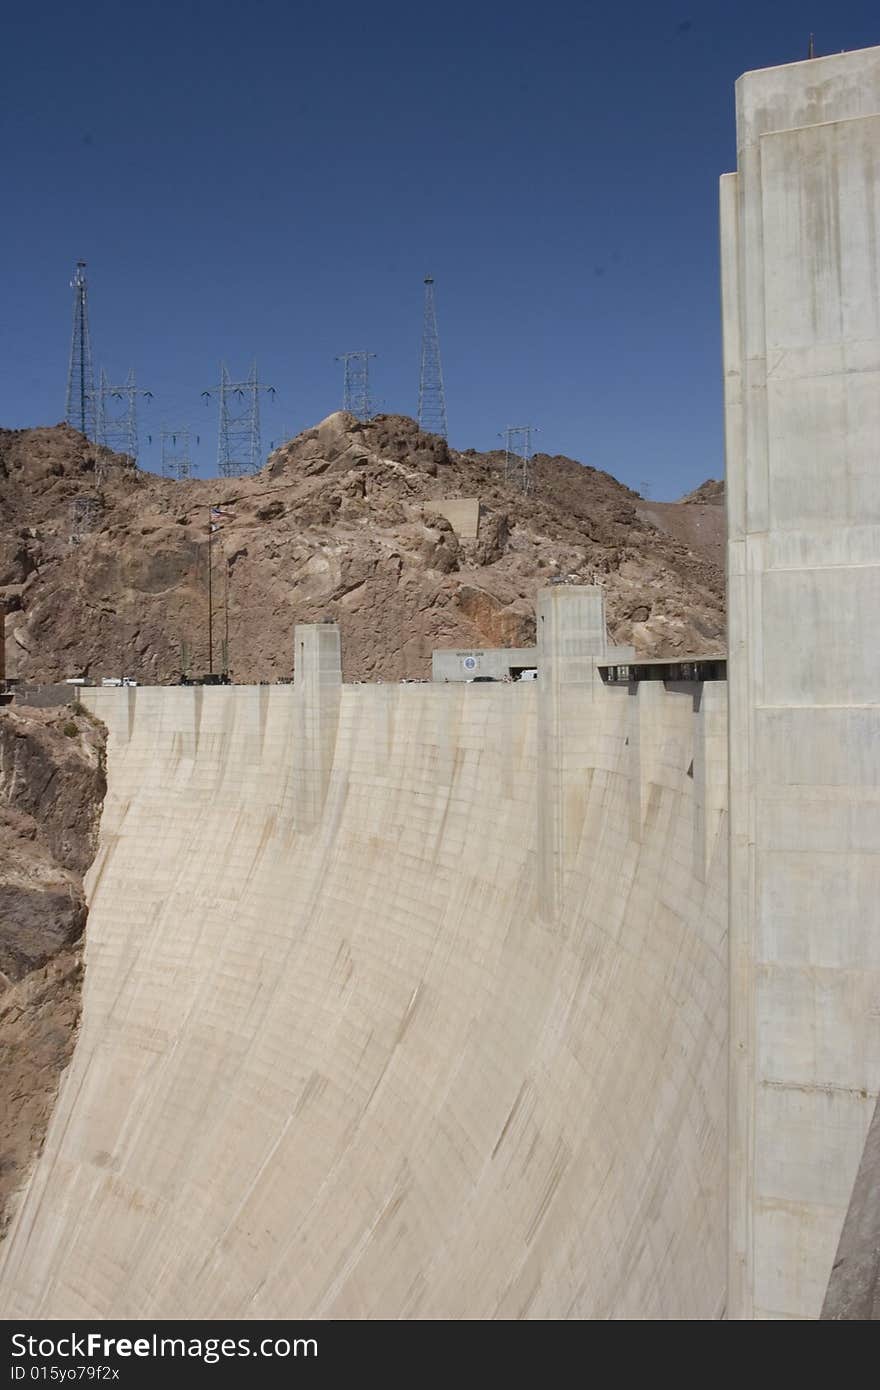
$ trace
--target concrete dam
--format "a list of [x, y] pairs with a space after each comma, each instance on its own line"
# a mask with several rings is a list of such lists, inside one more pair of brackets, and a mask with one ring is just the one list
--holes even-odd
[[3, 1285], [10, 1317], [534, 1317], [720, 1314], [725, 1299], [726, 959], [725, 686], [666, 691], [661, 683], [606, 688], [594, 660], [602, 607], [598, 591], [557, 588], [541, 604], [541, 679], [512, 685], [341, 686], [338, 631], [332, 625], [297, 629], [297, 687], [93, 690], [83, 697], [109, 726], [109, 781], [99, 856], [93, 868], [82, 1031], [38, 1168], [7, 1243]]
[[535, 683], [343, 686], [338, 631], [330, 624], [295, 629], [296, 687], [88, 689], [81, 698], [109, 727], [107, 800], [91, 879], [82, 1029], [41, 1153], [0, 1253], [0, 1307], [5, 1318], [817, 1318], [880, 1085], [878, 590], [880, 550], [880, 48], [749, 74], [738, 85], [738, 171], [721, 182], [729, 572], [729, 681], [614, 681], [600, 590], [559, 585], [540, 595]]

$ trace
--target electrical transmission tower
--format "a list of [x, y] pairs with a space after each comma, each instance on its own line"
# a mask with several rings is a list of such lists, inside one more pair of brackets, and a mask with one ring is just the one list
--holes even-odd
[[264, 390], [274, 397], [275, 387], [260, 385], [258, 378], [256, 361], [253, 361], [247, 380], [233, 383], [225, 364], [221, 364], [221, 377], [219, 386], [202, 393], [207, 402], [215, 394], [219, 400], [218, 469], [221, 477], [235, 477], [256, 473], [262, 466], [259, 393]]
[[136, 387], [134, 369], [130, 370], [125, 382], [116, 386], [109, 382], [105, 371], [102, 367], [97, 395], [96, 425], [96, 437], [97, 443], [114, 452], [129, 455], [136, 464], [139, 451], [136, 402], [139, 396], [148, 399], [152, 398], [153, 392]]
[[342, 353], [336, 357], [335, 361], [342, 361], [344, 365], [344, 378], [343, 409], [363, 421], [370, 419], [374, 413], [369, 388], [369, 360], [377, 354], [364, 350]]
[[288, 423], [276, 430], [274, 438], [270, 440], [269, 447], [271, 452], [278, 450], [290, 442], [293, 437], [293, 432]]
[[523, 492], [528, 494], [532, 485], [532, 434], [538, 432], [537, 426], [526, 425], [514, 427], [507, 427], [502, 437], [505, 439], [505, 481], [518, 482]]
[[69, 537], [71, 546], [78, 545], [84, 537], [93, 530], [101, 509], [101, 500], [97, 495], [80, 494], [72, 499], [70, 515], [70, 530]]
[[96, 437], [95, 399], [92, 359], [88, 321], [86, 263], [78, 260], [71, 286], [74, 292], [73, 327], [70, 354], [65, 417], [68, 422], [93, 442]]
[[419, 390], [418, 423], [421, 430], [447, 438], [447, 418], [434, 297], [434, 279], [428, 274], [424, 279], [425, 295]]
[[[193, 434], [189, 427], [182, 427], [174, 430], [163, 428], [160, 433], [161, 445], [161, 466], [162, 476], [174, 478], [181, 481], [191, 478], [195, 474], [192, 459], [192, 446]], [[195, 436], [196, 446], [200, 441], [199, 436]]]

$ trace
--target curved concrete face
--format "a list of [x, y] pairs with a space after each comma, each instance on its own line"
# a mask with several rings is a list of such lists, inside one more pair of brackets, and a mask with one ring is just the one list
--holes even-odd
[[109, 788], [91, 893], [82, 1031], [41, 1157], [4, 1248], [0, 1290], [5, 1317], [270, 1318], [715, 1317], [724, 1311], [726, 1238], [726, 856], [723, 686], [604, 688], [593, 670], [522, 685], [336, 687], [318, 651], [298, 687], [95, 691], [86, 698], [110, 729]]

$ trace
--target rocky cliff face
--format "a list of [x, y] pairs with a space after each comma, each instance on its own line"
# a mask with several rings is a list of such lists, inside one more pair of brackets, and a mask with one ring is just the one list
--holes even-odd
[[5, 1226], [7, 1200], [23, 1180], [42, 1143], [62, 1072], [71, 1057], [79, 1016], [82, 969], [82, 937], [87, 915], [82, 878], [94, 855], [105, 786], [103, 725], [69, 707], [47, 711], [8, 707], [0, 711], [0, 1056], [0, 1232]]
[[[211, 543], [215, 670], [222, 666], [225, 643], [234, 680], [252, 682], [291, 675], [294, 623], [333, 620], [341, 625], [346, 680], [428, 676], [434, 646], [529, 645], [534, 639], [535, 591], [554, 578], [604, 585], [613, 638], [652, 656], [717, 651], [723, 648], [724, 598], [719, 546], [695, 544], [693, 532], [653, 516], [639, 497], [608, 475], [564, 457], [536, 456], [533, 489], [527, 497], [505, 478], [502, 453], [457, 452], [404, 417], [380, 416], [364, 425], [340, 411], [274, 453], [260, 475], [244, 480], [173, 482], [136, 470], [124, 457], [101, 454], [68, 427], [0, 433], [0, 598], [7, 606], [7, 651], [11, 673], [29, 679], [124, 675], [150, 682], [176, 680], [184, 664], [197, 673], [208, 668], [208, 510], [221, 503]], [[429, 509], [432, 500], [479, 497], [481, 516], [478, 539], [464, 539]], [[73, 500], [84, 493], [95, 498], [94, 525], [71, 544]]]

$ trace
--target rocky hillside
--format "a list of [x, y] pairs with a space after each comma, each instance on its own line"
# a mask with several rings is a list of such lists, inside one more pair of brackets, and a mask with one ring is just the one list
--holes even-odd
[[676, 503], [642, 502], [637, 509], [640, 519], [652, 524], [723, 571], [726, 538], [725, 489], [723, 481], [710, 479]]
[[[669, 518], [700, 509], [675, 503], [662, 521], [644, 500], [606, 474], [563, 457], [536, 456], [531, 494], [504, 480], [503, 454], [454, 451], [404, 417], [381, 416], [366, 424], [338, 412], [274, 453], [260, 475], [244, 480], [169, 481], [138, 470], [125, 458], [100, 452], [68, 426], [0, 433], [0, 601], [5, 601], [9, 674], [28, 679], [123, 675], [149, 682], [176, 680], [184, 666], [197, 673], [207, 669], [208, 508], [221, 503], [212, 542], [214, 667], [220, 669], [228, 630], [229, 666], [238, 682], [272, 680], [292, 674], [293, 623], [333, 620], [341, 624], [346, 680], [428, 676], [433, 647], [529, 644], [534, 640], [534, 593], [554, 577], [604, 585], [613, 638], [650, 655], [720, 651], [724, 641], [724, 593], [719, 554]], [[434, 499], [479, 497], [482, 515], [477, 539], [458, 537], [447, 521], [424, 510]], [[73, 500], [82, 494], [96, 498], [93, 523], [71, 542]]]
[[0, 710], [0, 1055], [0, 1233], [4, 1228], [7, 1200], [21, 1183], [43, 1142], [61, 1074], [71, 1057], [79, 1015], [82, 968], [82, 935], [87, 915], [82, 878], [94, 855], [104, 788], [104, 726], [69, 707], [44, 711], [12, 707]]
[[724, 480], [708, 479], [696, 489], [682, 498], [681, 503], [689, 505], [696, 505], [711, 504], [723, 506], [725, 501], [725, 485]]

